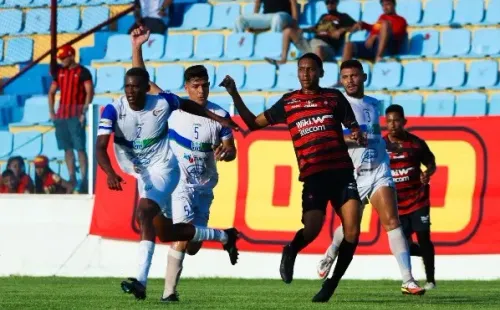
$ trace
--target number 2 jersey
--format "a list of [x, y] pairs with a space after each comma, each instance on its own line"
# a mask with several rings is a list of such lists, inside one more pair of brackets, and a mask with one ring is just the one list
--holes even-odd
[[99, 124], [98, 135], [108, 135], [114, 132], [114, 148], [117, 161], [121, 169], [126, 173], [136, 176], [144, 173], [149, 170], [166, 167], [171, 156], [169, 151], [168, 134], [168, 120], [173, 111], [178, 110], [180, 103], [180, 98], [172, 93], [165, 92], [158, 95], [146, 95], [146, 102], [144, 108], [138, 111], [131, 109], [125, 95], [104, 107]]
[[[180, 184], [183, 186], [209, 189], [213, 189], [216, 185], [218, 181], [218, 176], [213, 148], [224, 141], [233, 137], [232, 130], [211, 119], [194, 115], [181, 110], [177, 110], [172, 113], [172, 116], [169, 121], [169, 137], [170, 147], [178, 162], [181, 172]], [[209, 101], [207, 104], [206, 109], [222, 117], [229, 118], [229, 113], [216, 104]]]
[[[362, 98], [356, 98], [346, 95], [345, 96], [349, 102], [361, 129], [361, 132], [366, 135], [368, 145], [365, 147], [359, 146], [349, 147], [349, 154], [353, 162], [358, 186], [367, 186], [372, 184], [363, 184], [364, 180], [367, 182], [372, 182], [371, 178], [363, 178], [362, 176], [373, 174], [380, 165], [385, 164], [389, 170], [389, 157], [386, 151], [386, 144], [381, 134], [380, 121], [380, 101], [372, 97], [366, 96]], [[344, 128], [344, 134], [350, 133], [350, 130]]]

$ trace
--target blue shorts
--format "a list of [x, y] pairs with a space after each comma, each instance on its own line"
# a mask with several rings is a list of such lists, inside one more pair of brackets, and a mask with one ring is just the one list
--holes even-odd
[[58, 119], [54, 120], [55, 133], [59, 151], [60, 150], [69, 150], [86, 151], [86, 128], [82, 125], [77, 117], [66, 119]]

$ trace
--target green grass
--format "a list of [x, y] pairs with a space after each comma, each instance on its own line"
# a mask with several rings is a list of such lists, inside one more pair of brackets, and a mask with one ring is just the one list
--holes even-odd
[[329, 308], [342, 309], [392, 309], [500, 309], [500, 281], [438, 281], [438, 289], [428, 292], [423, 296], [403, 296], [399, 290], [399, 281], [342, 281], [334, 296], [328, 304], [312, 304], [310, 301], [321, 285], [320, 281], [295, 280], [291, 285], [286, 285], [280, 281], [274, 280], [212, 279], [182, 279], [179, 288], [181, 303], [168, 305], [159, 303], [159, 298], [163, 290], [163, 281], [158, 279], [150, 280], [147, 301], [135, 301], [131, 295], [122, 294], [119, 284], [121, 279], [112, 278], [9, 277], [0, 279], [0, 309], [151, 309], [168, 307], [178, 309], [321, 309]]

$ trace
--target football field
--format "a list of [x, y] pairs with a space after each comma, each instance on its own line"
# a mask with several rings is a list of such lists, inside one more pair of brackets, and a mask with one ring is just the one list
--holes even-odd
[[136, 301], [132, 296], [122, 293], [120, 286], [120, 278], [56, 278], [8, 277], [0, 279], [0, 309], [152, 309], [169, 307], [177, 309], [332, 309], [426, 309], [500, 309], [500, 281], [438, 281], [438, 289], [428, 292], [423, 296], [403, 296], [399, 290], [399, 281], [360, 281], [346, 280], [341, 283], [334, 296], [328, 304], [314, 304], [309, 301], [321, 286], [321, 281], [295, 280], [290, 286], [276, 280], [216, 279], [182, 279], [179, 288], [181, 302], [174, 304], [161, 304], [159, 300], [163, 287], [163, 281], [159, 279], [149, 280], [148, 297], [145, 301]]

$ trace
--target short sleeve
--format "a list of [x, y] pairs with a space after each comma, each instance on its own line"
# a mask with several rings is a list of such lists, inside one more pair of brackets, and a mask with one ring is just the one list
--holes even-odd
[[343, 17], [341, 21], [341, 27], [352, 27], [356, 22], [351, 16], [347, 14], [343, 14], [342, 17]]
[[334, 111], [335, 119], [343, 124], [345, 128], [351, 129], [351, 131], [360, 129], [354, 113], [350, 104], [348, 101], [340, 91], [338, 91], [338, 96], [337, 105]]
[[[229, 139], [233, 137], [232, 129], [228, 127], [225, 127], [223, 126], [220, 131], [219, 133], [219, 137], [221, 140], [225, 140]], [[230, 117], [229, 113], [227, 111], [225, 115], [224, 114], [224, 118], [225, 118], [229, 119]]]
[[80, 76], [80, 80], [81, 82], [92, 81], [92, 76], [90, 72], [87, 68], [82, 66], [82, 70]]
[[286, 122], [285, 108], [285, 102], [283, 98], [283, 97], [270, 108], [264, 112], [264, 115], [269, 123], [270, 124], [272, 125]]
[[108, 104], [104, 109], [101, 115], [101, 118], [99, 122], [98, 133], [98, 135], [109, 135], [114, 132], [117, 119], [117, 112], [113, 104]]
[[158, 94], [162, 99], [166, 100], [169, 106], [170, 110], [170, 112], [172, 112], [180, 108], [180, 104], [181, 98], [178, 96], [170, 92], [162, 92]]
[[420, 140], [422, 152], [421, 155], [421, 163], [427, 166], [434, 164], [435, 164], [435, 157], [431, 150], [430, 149], [427, 144], [424, 140]]

